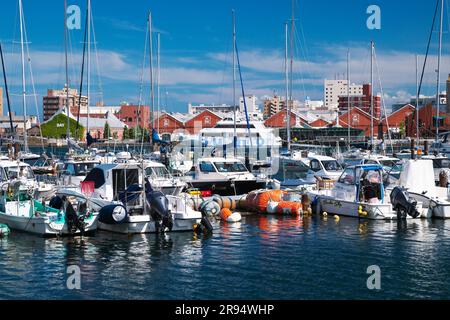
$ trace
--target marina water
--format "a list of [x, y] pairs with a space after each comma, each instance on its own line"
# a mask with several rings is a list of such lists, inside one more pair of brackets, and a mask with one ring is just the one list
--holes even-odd
[[[7, 238], [0, 240], [0, 299], [230, 299], [450, 299], [450, 221], [432, 220], [420, 220], [397, 222], [369, 221], [342, 217], [338, 222], [332, 218], [315, 217], [302, 219], [264, 216], [246, 216], [240, 224], [223, 224], [212, 236], [195, 236], [192, 232], [161, 235], [145, 235], [127, 236], [98, 232], [96, 236], [79, 239], [45, 239], [15, 232]], [[81, 290], [67, 290], [67, 268], [70, 264], [81, 268]], [[367, 267], [377, 265], [381, 270], [381, 290], [368, 290], [367, 285]]]

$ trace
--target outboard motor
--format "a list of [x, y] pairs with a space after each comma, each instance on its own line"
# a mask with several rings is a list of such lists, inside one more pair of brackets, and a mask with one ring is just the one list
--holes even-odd
[[390, 199], [393, 207], [397, 214], [399, 219], [406, 219], [408, 215], [413, 218], [417, 218], [420, 214], [417, 209], [417, 201], [409, 197], [409, 194], [405, 188], [395, 187], [392, 191], [390, 195]]
[[75, 234], [79, 229], [82, 235], [83, 234], [85, 230], [86, 225], [84, 221], [85, 220], [85, 216], [84, 215], [80, 216], [78, 216], [73, 206], [67, 198], [66, 196], [62, 196], [61, 200], [65, 207], [65, 221], [66, 221], [69, 234]]
[[169, 201], [167, 197], [163, 193], [159, 191], [154, 191], [152, 188], [147, 178], [146, 180], [146, 196], [147, 200], [150, 205], [150, 213], [152, 217], [155, 221], [155, 229], [158, 234], [161, 230], [163, 233], [166, 228], [171, 231], [173, 227], [173, 218], [171, 213], [169, 209]]

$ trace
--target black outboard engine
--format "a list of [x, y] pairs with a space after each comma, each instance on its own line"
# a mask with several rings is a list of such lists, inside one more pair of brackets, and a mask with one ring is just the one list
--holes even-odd
[[167, 197], [163, 193], [159, 191], [154, 191], [151, 186], [146, 178], [146, 196], [147, 200], [150, 205], [150, 213], [152, 217], [155, 221], [155, 226], [157, 234], [162, 231], [163, 233], [166, 228], [171, 231], [173, 227], [173, 218], [171, 213], [169, 209], [169, 201]]
[[408, 214], [413, 218], [417, 218], [420, 214], [417, 209], [417, 201], [410, 198], [409, 194], [405, 188], [399, 187], [395, 187], [392, 191], [390, 195], [391, 202], [394, 209], [397, 213], [399, 219], [406, 219]]
[[64, 196], [60, 199], [65, 205], [65, 218], [67, 225], [68, 231], [71, 235], [75, 234], [78, 230], [83, 234], [86, 226], [84, 221], [86, 216], [82, 215], [78, 216], [73, 206], [67, 198], [68, 197]]

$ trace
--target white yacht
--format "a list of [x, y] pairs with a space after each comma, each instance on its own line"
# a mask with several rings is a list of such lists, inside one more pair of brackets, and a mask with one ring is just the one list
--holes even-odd
[[314, 183], [319, 180], [328, 180], [335, 181], [342, 175], [343, 171], [342, 167], [337, 160], [331, 157], [325, 156], [310, 156], [303, 161], [309, 168], [307, 173], [306, 180], [309, 183]]
[[154, 190], [158, 190], [162, 192], [166, 195], [178, 196], [188, 185], [179, 178], [176, 178], [170, 174], [166, 167], [162, 163], [151, 161], [143, 161], [145, 176], [148, 178], [151, 185]]
[[255, 190], [267, 188], [267, 179], [259, 179], [247, 169], [241, 160], [233, 158], [210, 157], [212, 158], [202, 158], [198, 159], [191, 172], [185, 176], [185, 181], [190, 187], [204, 191], [208, 191], [212, 193], [224, 196], [245, 194]]

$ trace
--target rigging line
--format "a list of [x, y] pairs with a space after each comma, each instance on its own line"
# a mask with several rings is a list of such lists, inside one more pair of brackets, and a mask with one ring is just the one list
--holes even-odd
[[[32, 87], [34, 98], [36, 114], [37, 120], [39, 124], [39, 129], [41, 141], [42, 152], [45, 153], [45, 145], [44, 147], [42, 128], [41, 124], [37, 97], [33, 71], [32, 64], [29, 47], [25, 16], [23, 14], [23, 18], [24, 33], [26, 49], [28, 65]], [[26, 124], [24, 124], [24, 130], [26, 130]]]
[[78, 134], [80, 117], [81, 107], [81, 102], [83, 89], [84, 71], [85, 63], [86, 47], [88, 28], [88, 23], [89, 19], [88, 18], [89, 8], [86, 8], [87, 11], [85, 23], [85, 29], [83, 45], [82, 59], [81, 72], [80, 83], [79, 90], [78, 103], [77, 122], [75, 134], [77, 140], [78, 138]]
[[[436, 0], [436, 6], [433, 19], [432, 22], [431, 29], [428, 41], [427, 46], [426, 52], [421, 75], [417, 95], [420, 99], [420, 95], [422, 87], [425, 70], [428, 58], [431, 43], [432, 37], [434, 30], [434, 26], [435, 24], [438, 11], [439, 5], [440, 0]], [[419, 106], [419, 101], [416, 101], [416, 107], [413, 114], [413, 122], [412, 120], [413, 126], [416, 116], [416, 112], [418, 112]]]
[[247, 105], [245, 97], [245, 93], [242, 75], [242, 72], [240, 62], [238, 47], [237, 42], [235, 43], [236, 55], [237, 63], [239, 74], [241, 86], [242, 95], [243, 99], [244, 107], [246, 118], [247, 126], [250, 142], [250, 147], [253, 147], [252, 142], [251, 131], [250, 127], [250, 123], [248, 114]]
[[[388, 135], [390, 146], [391, 144], [391, 151], [393, 155], [394, 151], [392, 139], [390, 131], [389, 123], [386, 108], [384, 94], [381, 79], [381, 72], [379, 68], [376, 51], [374, 48], [374, 54], [375, 64], [377, 72], [379, 83], [381, 93], [381, 97], [384, 114], [386, 121]], [[382, 124], [382, 121], [381, 117], [380, 115], [380, 120]]]
[[11, 138], [15, 137], [15, 132], [13, 124], [11, 108], [9, 91], [8, 86], [6, 70], [2, 46], [1, 41], [0, 44], [0, 54], [2, 65], [3, 75], [7, 101], [9, 117], [11, 133]]
[[[139, 113], [138, 118], [138, 120], [141, 112], [141, 108], [143, 103], [143, 88], [144, 78], [146, 63], [147, 52], [148, 40], [148, 32], [149, 34], [148, 22], [147, 25], [145, 37], [144, 52], [142, 64], [142, 72], [140, 78], [139, 100], [138, 105], [138, 113]], [[142, 140], [141, 146], [141, 150], [140, 154], [142, 158], [143, 155], [143, 142]], [[135, 140], [136, 138], [136, 128], [135, 130]], [[142, 121], [144, 121], [143, 118], [142, 116]], [[145, 127], [145, 124], [142, 126]]]
[[91, 15], [91, 21], [92, 31], [94, 43], [94, 48], [96, 60], [97, 72], [97, 77], [101, 102], [103, 103], [104, 99], [104, 94], [103, 89], [102, 78], [99, 60], [99, 55], [97, 45], [95, 29], [94, 20], [93, 14], [91, 9], [90, 13]]

